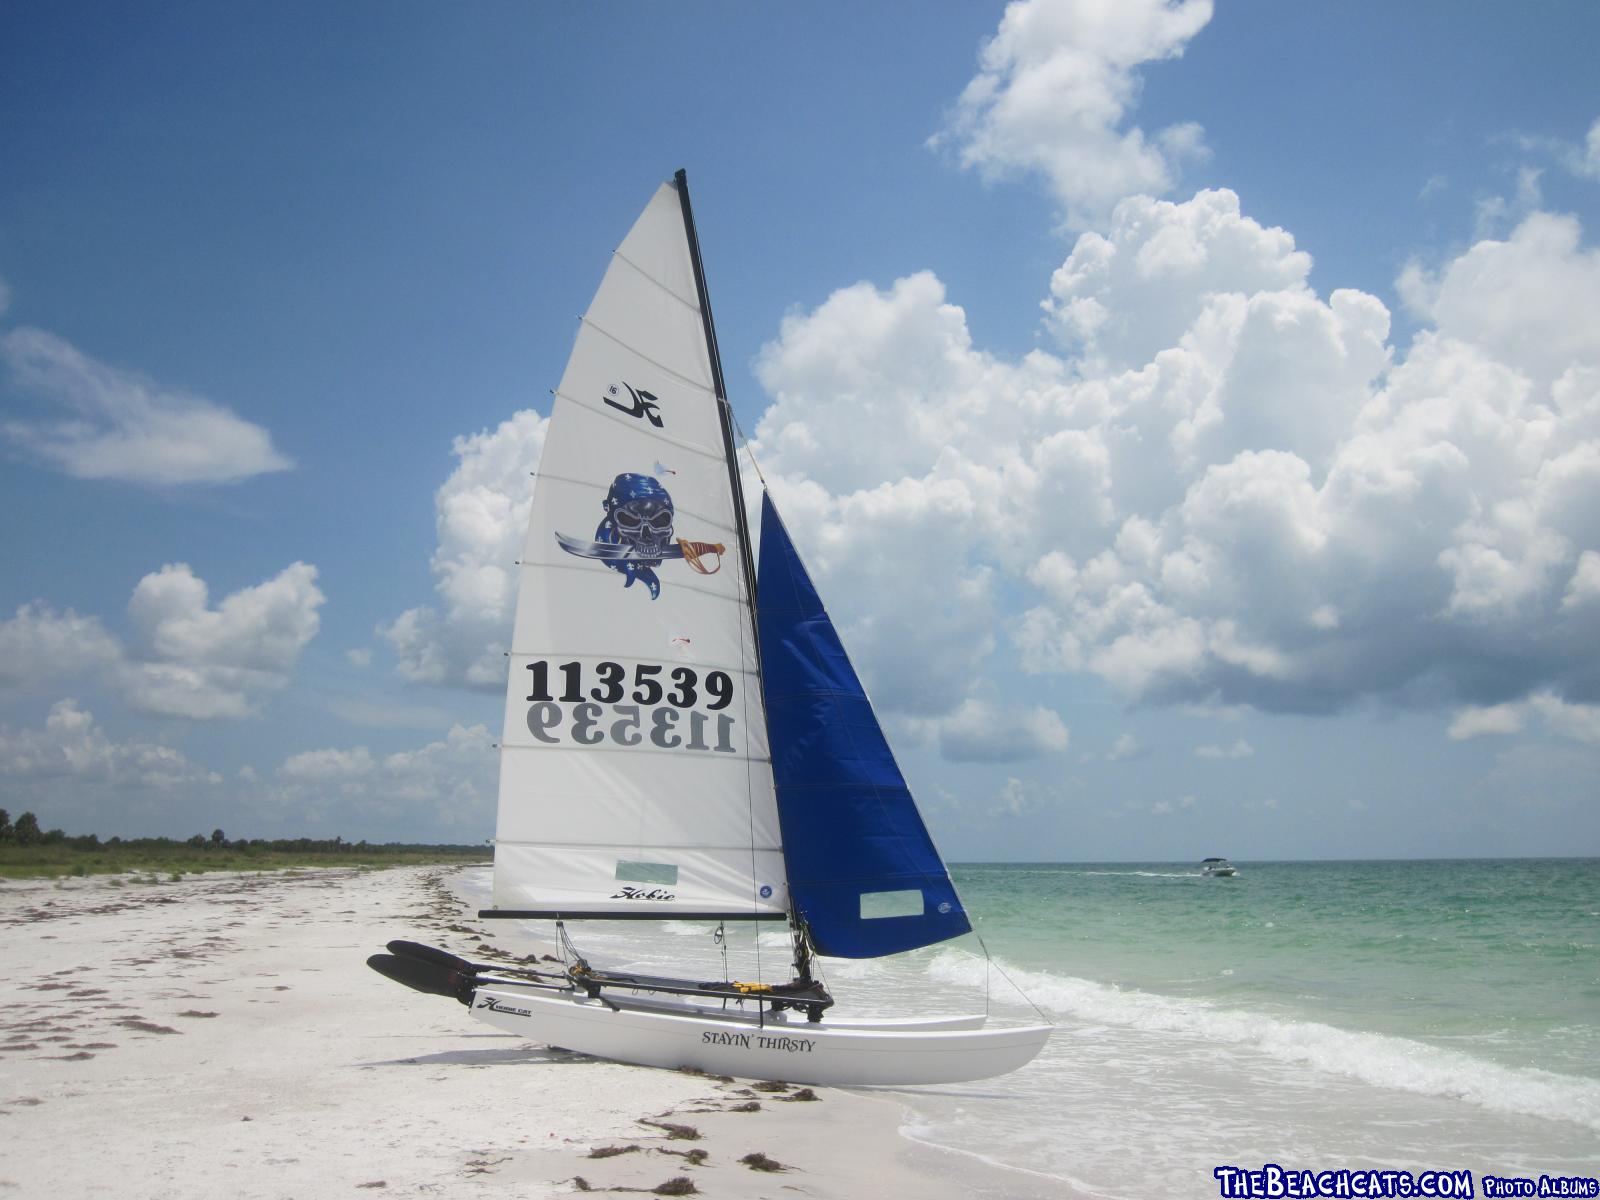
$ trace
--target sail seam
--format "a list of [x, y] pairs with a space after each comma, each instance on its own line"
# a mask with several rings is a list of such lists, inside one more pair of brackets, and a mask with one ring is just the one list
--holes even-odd
[[643, 361], [672, 376], [684, 384], [708, 395], [715, 395], [713, 388], [682, 373], [676, 369], [655, 359], [593, 321], [589, 316], [585, 315], [580, 319], [583, 325], [593, 330], [618, 346], [623, 348]]
[[[687, 750], [681, 747], [667, 749], [651, 746], [626, 747], [557, 743], [551, 744], [502, 741], [502, 753], [513, 750], [564, 751], [584, 751], [592, 755], [599, 754], [651, 755], [672, 754], [700, 754], [708, 757], [720, 752]], [[725, 758], [730, 764], [743, 761], [749, 763], [771, 763], [770, 755], [741, 755], [736, 753]]]
[[[570, 563], [554, 562], [538, 562], [522, 560], [517, 565], [523, 569], [582, 571], [587, 574], [593, 572], [593, 564], [581, 561]], [[715, 589], [681, 579], [674, 582], [673, 587], [677, 589], [691, 591], [726, 602], [740, 603], [738, 598], [729, 596]]]
[[[712, 920], [785, 920], [786, 910], [768, 908], [756, 910], [694, 906], [682, 908], [666, 907], [600, 909], [555, 905], [537, 908], [506, 907], [479, 910], [479, 919], [535, 919], [548, 918], [576, 920], [583, 919], [629, 919], [665, 921]], [[654, 990], [642, 987], [631, 987], [632, 992]], [[748, 1019], [755, 1021], [764, 1013], [764, 1009]]]
[[[521, 841], [496, 837], [496, 845], [548, 848], [617, 849], [618, 842], [571, 841]], [[746, 848], [742, 841], [733, 845], [709, 845], [702, 843], [668, 843], [646, 842], [643, 847], [650, 850], [718, 851], [742, 853]], [[778, 853], [782, 846], [772, 844], [756, 847], [760, 852]]]
[[613, 258], [619, 260], [628, 266], [638, 275], [657, 287], [697, 316], [700, 312], [697, 302], [688, 299], [678, 293], [669, 285], [651, 273], [642, 266], [625, 255], [619, 249], [613, 252]]
[[[553, 397], [576, 407], [583, 414], [605, 420], [626, 428], [633, 432], [637, 432], [636, 424], [630, 423], [632, 419], [623, 414], [616, 416], [585, 403], [571, 394], [557, 388], [552, 390]], [[718, 461], [722, 461], [723, 453], [720, 449], [710, 450], [701, 444], [692, 442], [658, 431], [651, 431], [650, 440], [664, 442], [695, 454]], [[536, 472], [537, 476], [543, 477], [544, 472]]]
[[[675, 517], [686, 517], [712, 525], [720, 532], [732, 537], [736, 532], [736, 526], [717, 516], [698, 510], [690, 509], [675, 503]], [[593, 481], [547, 472], [539, 472], [535, 478], [542, 480], [548, 479], [560, 483], [581, 488], [602, 496], [607, 493], [607, 486]]]

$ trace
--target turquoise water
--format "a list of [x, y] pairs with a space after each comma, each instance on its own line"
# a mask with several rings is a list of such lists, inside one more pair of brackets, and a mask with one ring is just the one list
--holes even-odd
[[1600, 1079], [1600, 859], [1250, 863], [1234, 878], [1204, 878], [1189, 865], [971, 865], [952, 871], [991, 953], [1030, 971], [1058, 972], [1163, 996], [1203, 999], [1218, 1006], [1470, 1050], [1488, 1061]]
[[[907, 1107], [909, 1135], [994, 1161], [1067, 1180], [1089, 1196], [1217, 1196], [1212, 1167], [1461, 1169], [1504, 1175], [1600, 1175], [1600, 859], [1291, 863], [1241, 863], [1234, 879], [1201, 877], [1195, 864], [961, 864], [951, 868], [978, 935], [885, 960], [821, 962], [840, 1015], [989, 1012], [996, 1021], [1036, 1019], [1034, 1005], [1058, 1028], [1038, 1060], [1012, 1075], [975, 1084], [894, 1091]], [[720, 971], [723, 950], [700, 924], [593, 924], [574, 934], [594, 962], [641, 968]], [[727, 950], [732, 977], [778, 977], [785, 967], [785, 935], [730, 927]], [[1029, 1196], [1026, 1176], [1016, 1176], [1006, 1195]]]
[[[1191, 864], [969, 865], [952, 870], [992, 958], [1059, 1027], [1046, 1052], [1030, 1068], [967, 1093], [910, 1095], [913, 1134], [1001, 1162], [1056, 1174], [1099, 1196], [1217, 1196], [1216, 1165], [1475, 1170], [1479, 1174], [1600, 1173], [1600, 860], [1241, 863], [1235, 878], [1204, 878]], [[955, 948], [921, 951], [924, 977], [987, 990], [998, 1011], [1019, 1016], [1028, 1011], [985, 964]]]

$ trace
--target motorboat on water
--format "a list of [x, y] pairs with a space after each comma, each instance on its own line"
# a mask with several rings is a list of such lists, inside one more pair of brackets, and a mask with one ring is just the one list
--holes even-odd
[[1219, 857], [1208, 857], [1202, 860], [1201, 867], [1202, 875], [1210, 877], [1231, 877], [1237, 875], [1237, 870], [1227, 859]]

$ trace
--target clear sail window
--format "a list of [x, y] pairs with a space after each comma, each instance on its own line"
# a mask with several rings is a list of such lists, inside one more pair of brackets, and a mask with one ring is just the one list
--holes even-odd
[[919, 889], [860, 893], [860, 917], [865, 920], [890, 917], [921, 916], [924, 911], [923, 892]]
[[675, 886], [678, 880], [678, 867], [673, 864], [643, 862], [619, 860], [616, 865], [615, 878], [620, 881]]

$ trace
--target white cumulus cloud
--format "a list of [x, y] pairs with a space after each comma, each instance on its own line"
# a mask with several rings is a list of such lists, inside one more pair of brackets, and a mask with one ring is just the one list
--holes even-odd
[[1212, 17], [1211, 0], [1121, 0], [1116, 4], [1085, 0], [1017, 0], [1006, 8], [995, 36], [981, 49], [979, 74], [967, 85], [936, 142], [954, 144], [963, 163], [993, 177], [1030, 170], [1044, 174], [1072, 226], [1081, 226], [1098, 218], [1122, 197], [1136, 193], [1162, 194], [1171, 186], [1180, 163], [1205, 155], [1202, 130], [1194, 123], [1181, 123], [1148, 135], [1139, 127], [1123, 128], [1139, 96], [1141, 65], [1177, 57]]
[[1481, 736], [1521, 733], [1532, 721], [1538, 721], [1548, 731], [1566, 739], [1600, 745], [1600, 703], [1569, 703], [1550, 690], [1540, 690], [1519, 701], [1484, 707], [1469, 707], [1456, 713], [1448, 732], [1452, 739], [1463, 740]]
[[1124, 732], [1116, 738], [1106, 756], [1109, 761], [1121, 761], [1135, 758], [1141, 755], [1143, 749], [1134, 734]]
[[23, 605], [12, 618], [0, 622], [0, 683], [14, 690], [30, 689], [50, 679], [67, 679], [94, 673], [101, 682], [113, 681], [124, 699], [143, 712], [200, 719], [242, 717], [256, 712], [264, 696], [286, 685], [302, 651], [319, 630], [318, 610], [326, 598], [316, 584], [317, 568], [298, 561], [263, 583], [233, 592], [212, 608], [207, 584], [186, 564], [170, 564], [141, 578], [127, 606], [133, 635], [127, 643], [106, 629], [99, 617], [56, 611], [42, 601]]
[[157, 743], [135, 739], [119, 742], [111, 739], [95, 721], [92, 713], [70, 698], [54, 703], [42, 729], [11, 729], [0, 726], [0, 778], [23, 781], [62, 780], [107, 786], [112, 789], [170, 789], [221, 783], [221, 776], [188, 760], [180, 751]]
[[504, 686], [505, 665], [502, 655], [509, 645], [515, 600], [516, 574], [514, 565], [526, 529], [532, 498], [533, 472], [538, 465], [548, 421], [529, 409], [515, 414], [493, 431], [455, 439], [453, 450], [459, 464], [435, 495], [438, 544], [432, 563], [441, 608], [421, 606], [407, 610], [377, 630], [395, 652], [402, 674], [414, 681], [435, 684], [461, 684], [495, 692]]
[[47, 415], [13, 418], [0, 425], [0, 432], [39, 459], [75, 477], [163, 485], [235, 483], [259, 474], [287, 469], [293, 465], [274, 448], [268, 431], [211, 401], [159, 385], [137, 375], [96, 361], [56, 335], [26, 326], [0, 336], [0, 355], [16, 389], [42, 398], [54, 411]]
[[333, 813], [345, 821], [431, 831], [428, 836], [476, 839], [493, 828], [498, 761], [492, 737], [483, 725], [466, 727], [456, 724], [441, 738], [414, 749], [376, 756], [366, 747], [319, 749], [290, 756], [280, 765], [268, 790], [268, 800], [280, 812], [303, 814], [309, 819], [324, 824]]
[[1070, 732], [1056, 712], [1040, 706], [1006, 707], [970, 696], [955, 712], [940, 722], [938, 736], [942, 756], [949, 761], [982, 762], [1009, 762], [1063, 751], [1069, 746]]
[[842, 289], [812, 311], [792, 313], [758, 363], [774, 402], [757, 426], [755, 450], [876, 697], [912, 715], [949, 717], [975, 697], [1003, 648], [1025, 672], [1095, 672], [1134, 701], [1326, 712], [1375, 695], [1412, 704], [1490, 706], [1544, 691], [1578, 704], [1600, 695], [1593, 645], [1600, 644], [1600, 419], [1600, 339], [1588, 314], [1600, 309], [1600, 261], [1573, 220], [1535, 213], [1502, 241], [1475, 244], [1431, 276], [1420, 309], [1430, 320], [1403, 356], [1389, 342], [1389, 311], [1376, 297], [1346, 289], [1317, 295], [1291, 236], [1253, 223], [1231, 193], [1203, 192], [1183, 203], [1139, 199], [1120, 205], [1107, 232], [1084, 235], [1052, 282], [1045, 318], [1063, 346], [1009, 361], [974, 344], [963, 313], [932, 274]]
[[80, 615], [70, 609], [59, 613], [43, 602], [20, 605], [14, 617], [0, 622], [0, 681], [10, 686], [27, 686], [58, 677], [70, 677], [121, 658], [121, 644], [106, 630], [98, 617]]
[[376, 770], [376, 762], [367, 747], [357, 747], [349, 750], [331, 749], [307, 751], [289, 757], [279, 768], [279, 774], [287, 779], [305, 782], [351, 781], [365, 779]]
[[[1291, 712], [1330, 712], [1370, 698], [1471, 713], [1545, 696], [1578, 711], [1545, 718], [1577, 729], [1600, 687], [1600, 324], [1600, 259], [1575, 218], [1542, 212], [1536, 172], [1520, 180], [1516, 226], [1429, 267], [1408, 267], [1396, 286], [1422, 327], [1405, 346], [1391, 341], [1390, 309], [1371, 293], [1311, 286], [1311, 258], [1288, 230], [1261, 224], [1227, 188], [1166, 200], [1177, 158], [1201, 144], [1190, 126], [1151, 136], [1129, 124], [1144, 66], [1180, 54], [1212, 15], [1205, 1], [1103, 4], [1022, 0], [1010, 6], [940, 139], [985, 172], [1041, 171], [1082, 233], [1041, 289], [1045, 343], [1017, 358], [977, 345], [963, 308], [932, 271], [841, 287], [813, 309], [791, 311], [754, 366], [771, 399], [751, 445], [875, 702], [958, 758], [1045, 752], [1067, 740], [1058, 717], [994, 686], [1001, 675], [1090, 672], [1136, 703]], [[438, 607], [413, 608], [382, 629], [410, 678], [500, 688], [511, 603], [509, 565], [528, 508], [523, 472], [542, 444], [543, 422], [524, 413], [495, 432], [457, 442], [458, 468], [439, 493]]]
[[263, 695], [286, 685], [300, 653], [319, 630], [318, 610], [326, 598], [316, 585], [317, 568], [298, 561], [263, 583], [231, 593], [214, 608], [209, 605], [209, 587], [185, 564], [170, 564], [140, 580], [128, 605], [135, 636], [121, 669], [127, 696], [135, 706], [149, 712], [200, 719], [244, 716], [254, 712]]

